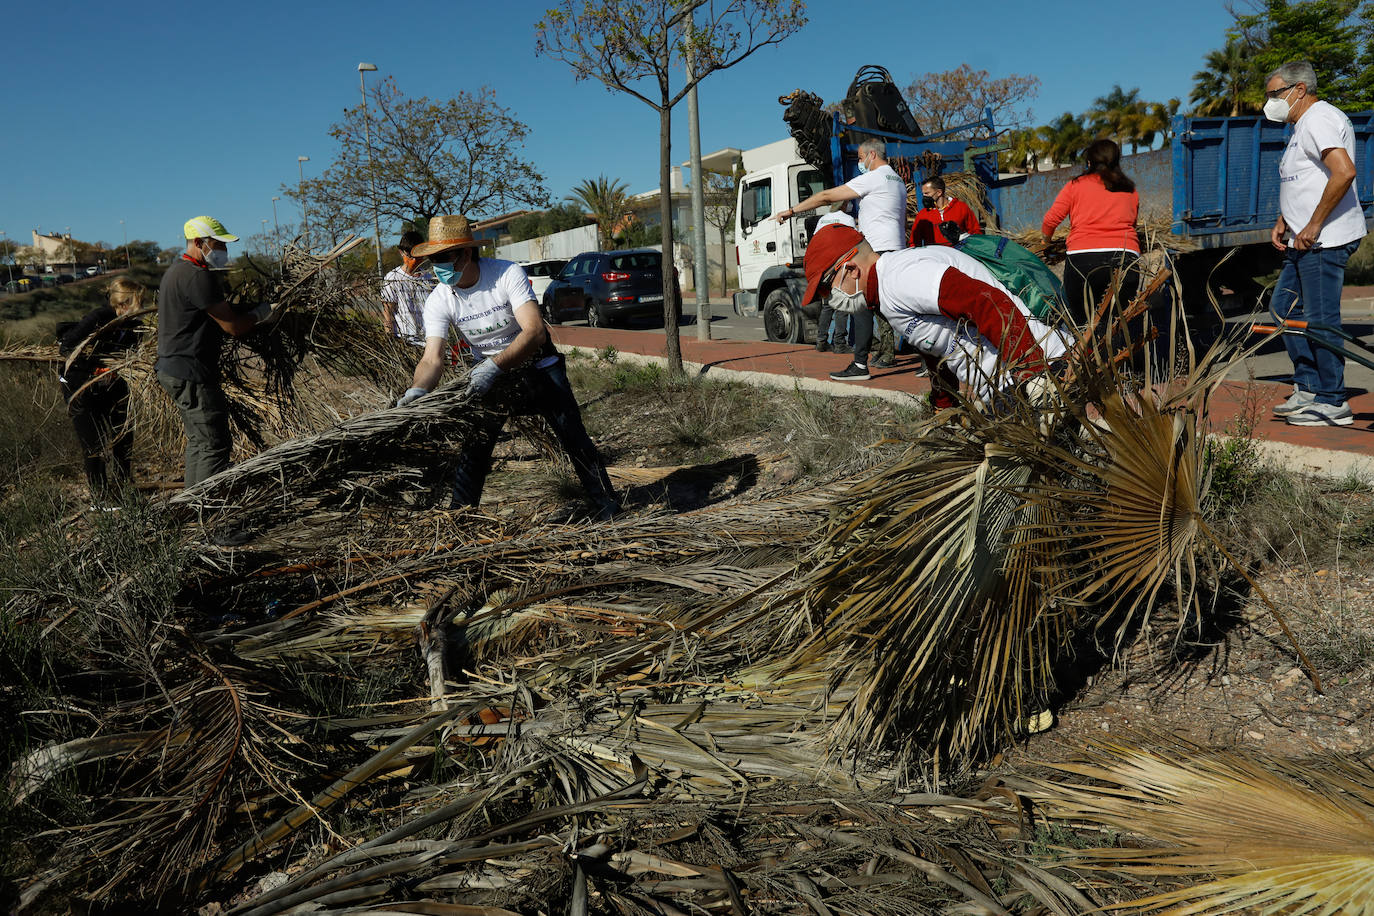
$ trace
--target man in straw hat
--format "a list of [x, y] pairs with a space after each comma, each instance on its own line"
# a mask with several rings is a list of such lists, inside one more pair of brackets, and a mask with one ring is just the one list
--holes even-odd
[[184, 485], [189, 488], [229, 466], [231, 450], [228, 405], [220, 385], [219, 358], [224, 335], [243, 336], [276, 317], [273, 303], [264, 304], [249, 312], [238, 312], [227, 302], [228, 291], [221, 272], [228, 268], [227, 243], [239, 241], [215, 218], [203, 215], [192, 218], [183, 225], [187, 248], [162, 277], [158, 299], [158, 348], [155, 369], [158, 382], [174, 401], [183, 419], [186, 438]]
[[495, 441], [509, 416], [538, 414], [548, 422], [570, 459], [600, 518], [609, 518], [620, 510], [599, 453], [586, 432], [560, 355], [550, 338], [525, 271], [513, 262], [480, 257], [470, 224], [464, 216], [434, 216], [429, 225], [429, 241], [413, 246], [412, 257], [428, 257], [438, 283], [426, 300], [423, 312], [426, 347], [414, 374], [412, 386], [397, 400], [397, 407], [413, 403], [436, 387], [443, 373], [449, 330], [456, 329], [479, 360], [471, 369], [468, 390], [482, 405], [473, 413], [475, 431], [465, 440], [454, 474], [452, 507], [478, 505], [490, 467]]
[[811, 302], [819, 295], [829, 295], [843, 307], [872, 307], [924, 357], [932, 378], [932, 405], [938, 410], [952, 405], [960, 382], [970, 386], [975, 397], [985, 401], [1015, 381], [1044, 378], [1048, 361], [1062, 356], [1069, 346], [1066, 337], [1040, 322], [980, 262], [955, 249], [938, 246], [878, 254], [857, 230], [836, 224], [817, 231], [804, 254], [804, 267], [807, 283], [803, 302]]

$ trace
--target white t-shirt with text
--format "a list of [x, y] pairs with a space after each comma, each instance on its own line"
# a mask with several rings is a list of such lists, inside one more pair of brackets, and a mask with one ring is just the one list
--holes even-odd
[[[1289, 242], [1311, 219], [1331, 174], [1322, 159], [1323, 151], [1343, 147], [1354, 163], [1355, 159], [1355, 140], [1352, 124], [1343, 111], [1319, 99], [1298, 120], [1281, 160], [1279, 194], [1280, 210], [1289, 232]], [[1337, 247], [1362, 238], [1366, 233], [1365, 219], [1353, 183], [1324, 223], [1318, 237], [1319, 244], [1326, 248]]]
[[1066, 353], [1070, 342], [1064, 334], [1034, 318], [1022, 301], [1012, 293], [978, 260], [949, 246], [927, 246], [883, 254], [876, 263], [882, 314], [897, 334], [909, 342], [920, 352], [944, 362], [961, 382], [970, 386], [978, 398], [986, 400], [994, 390], [1000, 390], [1014, 381], [1000, 366], [997, 347], [968, 322], [952, 319], [940, 312], [938, 296], [941, 280], [950, 267], [1006, 293], [1021, 313], [1048, 361], [1058, 358]]
[[427, 298], [424, 308], [425, 337], [446, 339], [450, 328], [456, 329], [478, 357], [489, 357], [501, 353], [519, 335], [520, 327], [513, 314], [516, 308], [535, 299], [528, 277], [519, 265], [505, 260], [482, 258], [478, 261], [479, 277], [473, 286], [465, 289], [445, 284], [437, 285]]
[[423, 345], [423, 309], [427, 297], [437, 283], [431, 272], [423, 272], [413, 275], [405, 271], [404, 266], [397, 266], [385, 275], [381, 288], [381, 300], [396, 305], [394, 319], [396, 336]]
[[857, 227], [871, 247], [878, 252], [893, 251], [903, 248], [905, 243], [907, 189], [904, 182], [889, 165], [884, 164], [847, 182], [845, 186], [859, 194]]

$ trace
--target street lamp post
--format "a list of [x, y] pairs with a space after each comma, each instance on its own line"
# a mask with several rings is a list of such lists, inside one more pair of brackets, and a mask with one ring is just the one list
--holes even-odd
[[120, 223], [122, 228], [124, 241], [124, 249], [126, 256], [126, 270], [131, 268], [131, 261], [128, 247], [127, 232], [127, 227], [124, 219], [120, 219]]
[[3, 249], [7, 258], [7, 275], [9, 282], [13, 281], [12, 269], [13, 265], [13, 255], [8, 250], [8, 245], [4, 243], [7, 238], [5, 231], [0, 231], [0, 249]]
[[280, 199], [279, 195], [271, 197], [273, 213], [274, 238], [277, 245], [280, 249], [280, 234], [276, 204]]
[[308, 211], [305, 198], [303, 184], [303, 163], [311, 160], [306, 156], [298, 156], [298, 162], [299, 180], [298, 189], [301, 199], [303, 227], [303, 233], [305, 240], [306, 248], [309, 249], [310, 245], [310, 236], [308, 218]]
[[374, 213], [374, 240], [376, 248], [376, 265], [379, 281], [383, 279], [379, 218], [379, 209], [375, 183], [375, 174], [371, 149], [370, 122], [364, 80], [364, 72], [377, 72], [376, 64], [360, 62], [357, 67], [360, 83], [360, 93], [362, 97], [370, 188]]
[[68, 225], [65, 232], [69, 257], [71, 265], [72, 275], [75, 276], [76, 271], [74, 245], [72, 239], [70, 227]]

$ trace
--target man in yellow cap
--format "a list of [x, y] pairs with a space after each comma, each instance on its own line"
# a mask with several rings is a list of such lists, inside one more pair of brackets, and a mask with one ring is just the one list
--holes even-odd
[[155, 366], [158, 381], [176, 404], [182, 416], [186, 438], [184, 485], [189, 488], [230, 465], [231, 445], [227, 402], [221, 389], [218, 363], [224, 334], [240, 337], [272, 319], [275, 313], [271, 304], [261, 305], [249, 312], [236, 312], [227, 300], [228, 291], [221, 272], [228, 268], [228, 243], [239, 241], [217, 219], [200, 215], [183, 224], [187, 249], [162, 277], [158, 299], [158, 357]]

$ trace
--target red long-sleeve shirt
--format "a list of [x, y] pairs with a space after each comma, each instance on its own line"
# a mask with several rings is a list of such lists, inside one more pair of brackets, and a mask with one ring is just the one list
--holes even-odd
[[1140, 252], [1135, 225], [1139, 207], [1138, 191], [1107, 191], [1099, 174], [1090, 174], [1073, 179], [1064, 186], [1045, 215], [1042, 226], [1043, 235], [1050, 236], [1066, 216], [1071, 223], [1067, 243], [1067, 252], [1102, 250], [1122, 250]]
[[967, 204], [956, 198], [951, 198], [950, 203], [942, 210], [938, 208], [924, 208], [917, 213], [909, 236], [909, 247], [919, 247], [929, 244], [954, 245], [957, 240], [947, 240], [939, 230], [939, 223], [946, 221], [952, 221], [958, 224], [963, 232], [970, 234], [981, 234], [981, 227], [976, 217]]

